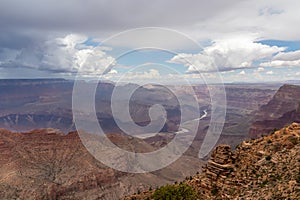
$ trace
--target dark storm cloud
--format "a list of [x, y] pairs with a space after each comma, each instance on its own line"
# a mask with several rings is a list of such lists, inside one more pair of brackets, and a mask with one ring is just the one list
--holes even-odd
[[25, 1], [7, 0], [2, 0], [0, 8], [0, 26], [4, 29], [31, 29], [75, 31], [100, 31], [120, 29], [142, 26], [180, 26], [189, 25], [212, 16], [236, 2], [232, 0], [226, 1], [213, 0], [209, 1], [189, 0], [181, 1], [167, 0], [163, 1], [159, 0], [126, 0], [122, 1], [100, 0], [73, 1], [69, 0], [29, 0]]
[[35, 36], [32, 34], [28, 34], [16, 31], [9, 30], [5, 30], [5, 29], [1, 31], [0, 36], [0, 46], [1, 48], [18, 49], [22, 48], [27, 47], [33, 44], [39, 39], [37, 35]]

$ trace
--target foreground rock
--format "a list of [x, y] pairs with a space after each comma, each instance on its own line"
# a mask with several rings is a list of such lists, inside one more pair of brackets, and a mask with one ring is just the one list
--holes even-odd
[[[198, 199], [267, 199], [271, 200], [276, 199], [299, 199], [300, 195], [300, 124], [294, 123], [289, 126], [282, 129], [271, 134], [255, 140], [245, 141], [240, 144], [233, 152], [228, 145], [220, 145], [214, 150], [206, 166], [203, 167], [203, 172], [184, 181], [187, 184], [193, 187], [198, 194]], [[155, 191], [147, 191], [141, 194], [129, 197], [126, 199], [142, 199], [151, 198]]]
[[[66, 135], [55, 129], [40, 129], [25, 133], [14, 133], [0, 128], [0, 199], [105, 199], [114, 200], [131, 193], [151, 187], [154, 188], [163, 184], [171, 183], [190, 174], [195, 173], [192, 169], [196, 169], [200, 166], [200, 162], [193, 158], [186, 156], [168, 168], [151, 173], [143, 174], [130, 174], [119, 172], [107, 167], [92, 157], [81, 143], [77, 132], [73, 132]], [[153, 147], [142, 140], [132, 138], [125, 135], [115, 134], [107, 135], [111, 140], [122, 148], [136, 152], [149, 152], [154, 151]], [[187, 166], [191, 166], [191, 169], [184, 170]]]

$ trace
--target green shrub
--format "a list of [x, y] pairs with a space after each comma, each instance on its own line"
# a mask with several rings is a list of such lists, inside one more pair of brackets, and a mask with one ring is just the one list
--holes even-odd
[[297, 183], [300, 184], [300, 175], [298, 175], [296, 179]]
[[267, 185], [268, 181], [269, 180], [264, 180], [260, 185], [260, 187], [265, 187]]
[[214, 186], [213, 184], [212, 189], [211, 191], [212, 195], [216, 196], [217, 195], [219, 190], [217, 186], [215, 184]]
[[292, 136], [291, 136], [287, 138], [289, 139], [288, 140], [294, 145], [297, 145], [298, 143], [298, 139], [296, 137]]
[[153, 195], [152, 198], [155, 200], [192, 200], [197, 199], [197, 195], [196, 191], [194, 191], [192, 187], [184, 183], [177, 185], [169, 185], [163, 186], [156, 190]]
[[268, 157], [267, 155], [265, 159], [268, 161], [270, 161], [272, 157], [270, 156], [272, 155], [268, 155]]
[[274, 134], [278, 129], [276, 128], [274, 128], [271, 132], [270, 134]]
[[269, 144], [273, 142], [269, 139], [267, 142]]

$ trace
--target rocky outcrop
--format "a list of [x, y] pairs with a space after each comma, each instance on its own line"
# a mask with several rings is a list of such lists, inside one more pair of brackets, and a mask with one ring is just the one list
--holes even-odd
[[[117, 171], [110, 168], [95, 159], [86, 149], [82, 144], [77, 132], [72, 132], [65, 134], [56, 129], [47, 128], [49, 129], [37, 129], [29, 132], [19, 133], [11, 132], [4, 129], [0, 129], [0, 199], [88, 199], [104, 199], [113, 200], [137, 191], [147, 189], [151, 186], [154, 188], [161, 185], [170, 183], [195, 173], [196, 169], [201, 165], [201, 161], [189, 156], [184, 156], [175, 163], [167, 168], [150, 173], [140, 174], [130, 174]], [[149, 152], [156, 151], [154, 147], [140, 139], [135, 138], [124, 134], [108, 134], [107, 137], [114, 143], [122, 149], [135, 152]], [[126, 162], [120, 163], [126, 165]]]
[[[299, 199], [300, 195], [300, 124], [294, 123], [285, 128], [263, 137], [242, 142], [233, 152], [228, 145], [221, 145], [215, 148], [208, 163], [203, 167], [203, 171], [193, 177], [187, 178], [184, 182], [194, 188], [198, 195], [198, 199], [203, 200], [228, 199], [226, 200], [237, 199], [262, 199], [266, 200], [281, 199], [289, 199], [294, 200]], [[139, 195], [133, 195], [134, 199], [150, 199], [155, 191], [147, 191]]]
[[211, 158], [206, 165], [206, 166], [203, 167], [202, 172], [206, 174], [206, 178], [201, 180], [201, 187], [206, 188], [209, 190], [212, 189], [213, 185], [212, 186], [213, 181], [215, 181], [219, 179], [223, 179], [224, 182], [226, 178], [229, 174], [230, 174], [233, 168], [233, 159], [230, 146], [228, 145], [219, 145], [212, 153]]
[[[198, 192], [201, 199], [297, 199], [300, 195], [300, 124], [294, 123], [289, 126], [278, 131], [272, 134], [256, 140], [243, 141], [235, 150], [231, 152], [229, 147], [225, 145], [220, 146], [215, 149], [210, 160], [204, 169], [202, 174], [196, 176], [189, 182]], [[220, 159], [215, 159], [219, 157]]]
[[106, 167], [93, 158], [85, 149], [81, 143], [76, 132], [65, 135], [59, 131], [54, 129], [42, 129], [24, 133], [14, 133], [4, 130], [0, 130], [0, 149], [1, 153], [0, 160], [0, 199], [59, 199], [63, 198], [68, 199], [81, 199], [80, 197], [88, 194], [102, 197], [107, 199], [112, 195], [116, 197], [122, 195], [117, 179], [123, 176], [123, 174], [110, 169]]
[[287, 125], [293, 122], [300, 122], [300, 86], [292, 85], [282, 85], [271, 100], [267, 104], [262, 106], [256, 113], [254, 117], [255, 121], [253, 122], [249, 131], [249, 136], [252, 138], [256, 138], [264, 134], [270, 133], [274, 128], [278, 129]]

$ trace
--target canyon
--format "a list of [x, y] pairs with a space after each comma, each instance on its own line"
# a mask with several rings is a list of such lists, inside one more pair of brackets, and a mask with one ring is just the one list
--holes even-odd
[[[210, 123], [211, 111], [209, 92], [205, 85], [194, 85], [190, 86], [180, 85], [171, 86], [183, 98], [191, 94], [191, 90], [195, 90], [198, 100], [199, 110], [192, 107], [186, 107], [190, 113], [200, 113], [202, 117], [194, 141], [188, 150], [175, 162], [166, 168], [149, 173], [139, 174], [133, 174], [121, 172], [111, 169], [95, 159], [86, 149], [83, 145], [76, 130], [72, 114], [72, 97], [73, 81], [61, 79], [38, 79], [34, 80], [0, 80], [0, 128], [0, 146], [1, 152], [0, 167], [0, 198], [5, 199], [14, 198], [29, 199], [117, 199], [141, 191], [180, 181], [202, 170], [200, 191], [208, 198], [212, 198], [211, 193], [212, 188], [225, 195], [231, 195], [230, 187], [239, 187], [244, 184], [241, 171], [236, 179], [229, 181], [228, 177], [237, 177], [232, 171], [238, 170], [235, 160], [242, 159], [238, 162], [243, 163], [242, 157], [237, 158], [237, 152], [241, 146], [248, 149], [250, 138], [258, 138], [293, 122], [299, 122], [299, 86], [274, 84], [226, 84], [227, 113], [222, 134], [215, 145], [226, 144], [217, 147], [211, 155], [202, 159], [198, 159], [198, 152]], [[166, 109], [167, 121], [159, 133], [146, 137], [141, 138], [126, 134], [118, 128], [115, 119], [112, 115], [110, 99], [115, 85], [109, 82], [99, 82], [95, 96], [97, 117], [108, 138], [119, 147], [126, 150], [136, 152], [152, 152], [165, 146], [173, 139], [174, 135], [179, 133], [178, 125], [180, 121], [180, 108], [175, 96], [167, 89], [161, 86], [151, 85], [141, 87], [135, 92], [130, 100], [130, 114], [136, 124], [143, 126], [149, 123], [149, 109], [152, 105], [161, 104]], [[279, 141], [272, 138], [270, 140], [284, 146], [288, 142], [284, 139]], [[124, 92], [135, 86], [130, 84], [120, 86]], [[199, 174], [188, 183], [192, 185], [199, 180]], [[297, 125], [291, 125], [297, 130]], [[134, 133], [140, 130], [130, 130]], [[237, 147], [233, 153], [232, 147]]]

